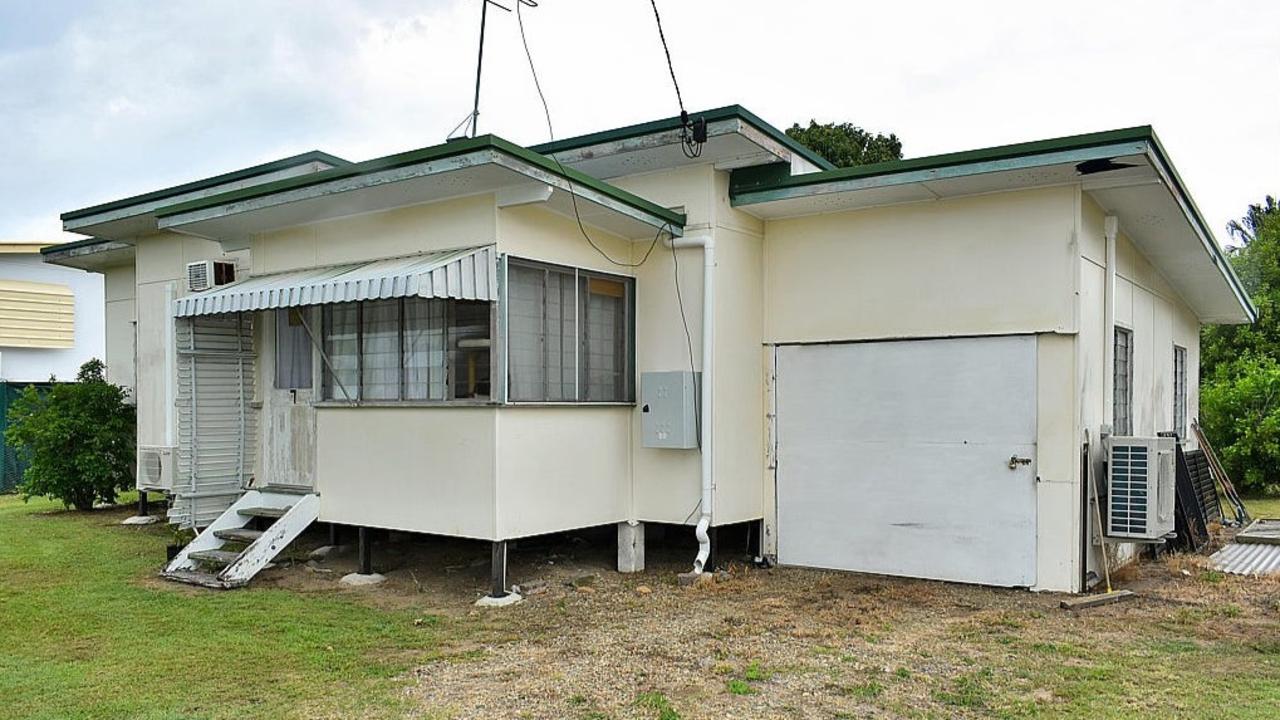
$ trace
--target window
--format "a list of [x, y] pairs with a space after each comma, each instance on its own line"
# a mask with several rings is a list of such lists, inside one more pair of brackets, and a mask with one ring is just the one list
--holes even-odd
[[410, 297], [406, 298], [325, 305], [323, 325], [325, 360], [323, 392], [324, 399], [371, 401], [485, 399], [490, 396], [490, 339], [491, 303]]
[[1187, 349], [1174, 344], [1173, 366], [1174, 370], [1173, 386], [1174, 390], [1173, 409], [1173, 429], [1181, 439], [1186, 439], [1187, 423], [1187, 396], [1188, 392], [1187, 379]]
[[312, 346], [301, 314], [304, 310], [293, 308], [277, 310], [275, 320], [275, 374], [274, 387], [278, 389], [308, 389], [312, 387]]
[[1127, 436], [1133, 434], [1132, 413], [1133, 347], [1133, 335], [1131, 330], [1116, 326], [1114, 339], [1113, 424], [1113, 434], [1120, 436]]
[[510, 400], [532, 402], [632, 402], [634, 398], [634, 359], [633, 336], [634, 279], [523, 261], [510, 260], [507, 268], [508, 376]]

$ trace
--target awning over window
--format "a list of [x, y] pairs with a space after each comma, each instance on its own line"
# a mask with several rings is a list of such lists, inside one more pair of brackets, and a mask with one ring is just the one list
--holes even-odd
[[174, 301], [174, 316], [181, 317], [402, 297], [446, 298], [486, 301], [497, 301], [496, 264], [497, 255], [494, 246], [490, 245], [354, 264], [318, 268], [254, 277], [205, 292], [193, 294]]

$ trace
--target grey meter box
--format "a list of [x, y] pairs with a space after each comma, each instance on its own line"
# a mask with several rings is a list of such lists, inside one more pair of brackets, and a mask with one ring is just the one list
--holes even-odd
[[697, 405], [701, 374], [688, 371], [646, 372], [641, 375], [643, 447], [659, 448], [691, 449], [698, 447]]

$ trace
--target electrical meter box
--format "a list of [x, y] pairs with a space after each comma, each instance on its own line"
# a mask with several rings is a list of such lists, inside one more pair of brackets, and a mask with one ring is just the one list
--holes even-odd
[[701, 374], [688, 371], [646, 372], [641, 374], [641, 400], [643, 447], [653, 448], [693, 449], [698, 447], [699, 441], [698, 409]]

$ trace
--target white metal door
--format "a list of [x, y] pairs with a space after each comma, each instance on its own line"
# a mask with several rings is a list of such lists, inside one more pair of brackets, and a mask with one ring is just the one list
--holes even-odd
[[1036, 342], [1033, 335], [778, 347], [777, 352], [777, 455], [778, 561], [786, 564], [1006, 586], [1029, 586], [1035, 583], [1036, 518], [1035, 489], [1036, 387]]

